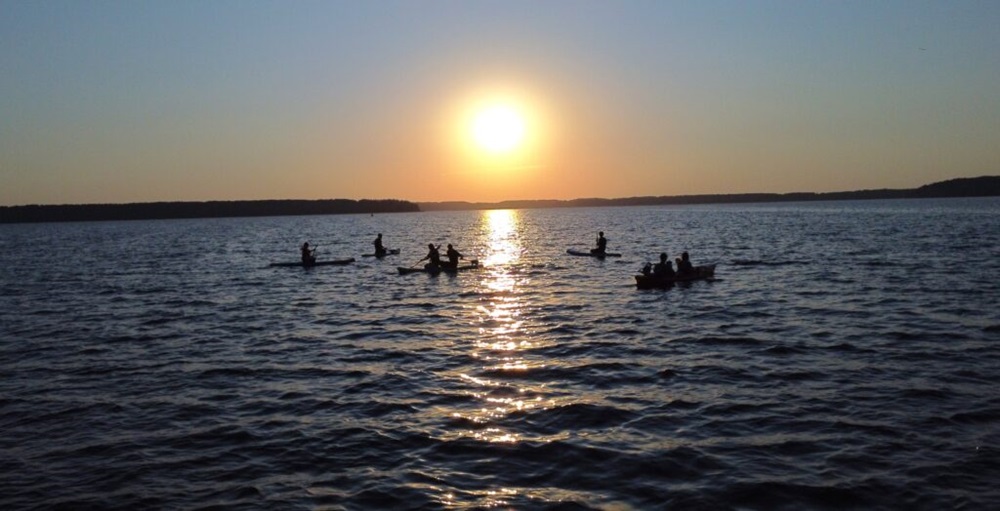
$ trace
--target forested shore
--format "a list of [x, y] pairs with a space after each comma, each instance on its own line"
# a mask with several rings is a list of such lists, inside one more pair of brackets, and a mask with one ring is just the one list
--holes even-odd
[[361, 214], [415, 212], [420, 210], [416, 203], [398, 200], [363, 200], [333, 199], [329, 200], [278, 200], [132, 203], [122, 204], [50, 205], [35, 205], [0, 207], [0, 223], [130, 220], [198, 218], [343, 214]]
[[808, 192], [778, 193], [716, 194], [671, 196], [645, 196], [609, 199], [603, 198], [584, 198], [569, 200], [515, 200], [489, 203], [483, 202], [423, 202], [418, 204], [423, 211], [480, 209], [515, 209], [534, 208], [670, 205], [729, 203], [790, 202], [815, 201], [959, 197], [1000, 196], [1000, 176], [984, 176], [973, 178], [959, 178], [926, 185], [913, 189], [885, 189], [816, 193]]
[[230, 217], [389, 213], [447, 210], [623, 206], [812, 201], [1000, 196], [1000, 176], [984, 176], [973, 178], [960, 178], [929, 184], [913, 189], [887, 189], [816, 193], [807, 192], [789, 193], [717, 194], [676, 196], [647, 196], [609, 199], [603, 198], [585, 198], [569, 200], [516, 200], [497, 202], [433, 202], [417, 203], [396, 199], [374, 200], [331, 199], [327, 200], [278, 200], [134, 203], [123, 204], [33, 205], [0, 207], [0, 223], [128, 220]]

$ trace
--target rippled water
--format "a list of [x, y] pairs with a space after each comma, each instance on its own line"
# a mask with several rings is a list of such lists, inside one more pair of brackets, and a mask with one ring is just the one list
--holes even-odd
[[[0, 507], [7, 509], [738, 509], [988, 509], [1000, 501], [1000, 198], [987, 199], [501, 211], [0, 226]], [[695, 264], [717, 262], [717, 279], [658, 291], [636, 291], [632, 274], [662, 251], [690, 251]], [[487, 268], [456, 275], [398, 275], [395, 267], [414, 265], [428, 242], [451, 243]], [[322, 258], [358, 257], [358, 263], [344, 267], [268, 268], [268, 262], [297, 259], [297, 246], [308, 239]], [[565, 255], [566, 247], [589, 247], [599, 229], [625, 257], [602, 261]], [[378, 231], [402, 255], [381, 260], [361, 257]]]

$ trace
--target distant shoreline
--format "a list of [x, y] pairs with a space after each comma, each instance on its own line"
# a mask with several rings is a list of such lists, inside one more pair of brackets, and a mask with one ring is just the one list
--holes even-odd
[[212, 201], [204, 202], [163, 202], [115, 204], [0, 206], [0, 223], [25, 223], [89, 221], [169, 219], [307, 215], [362, 214], [460, 210], [663, 205], [672, 205], [853, 200], [1000, 196], [1000, 176], [983, 176], [974, 178], [960, 178], [933, 183], [913, 189], [888, 189], [817, 193], [806, 192], [788, 193], [715, 194], [676, 196], [648, 196], [610, 199], [586, 198], [567, 200], [518, 200], [495, 202], [414, 202], [390, 199], [384, 200], [351, 200], [347, 199], [305, 200]]
[[497, 209], [628, 206], [710, 204], [820, 201], [893, 199], [910, 198], [944, 198], [1000, 196], [1000, 176], [983, 176], [974, 178], [961, 178], [938, 182], [911, 189], [886, 189], [816, 193], [810, 192], [778, 193], [716, 194], [673, 196], [647, 196], [611, 199], [597, 198], [586, 198], [567, 200], [518, 200], [495, 202], [424, 202], [418, 203], [422, 211]]
[[412, 202], [397, 200], [363, 200], [334, 199], [330, 200], [269, 200], [247, 201], [169, 202], [114, 204], [64, 205], [37, 205], [0, 207], [0, 223], [30, 223], [84, 221], [176, 219], [272, 216], [393, 213], [398, 212], [419, 212], [421, 208]]

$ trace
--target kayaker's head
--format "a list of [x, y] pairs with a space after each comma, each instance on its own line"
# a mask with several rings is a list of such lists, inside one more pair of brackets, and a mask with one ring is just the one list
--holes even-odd
[[689, 260], [689, 256], [687, 252], [686, 251], [682, 253], [682, 260], [686, 261]]
[[452, 244], [447, 244], [447, 248], [450, 250], [453, 249]]
[[435, 247], [434, 247], [433, 243], [429, 243], [428, 246], [428, 247], [430, 250], [434, 250]]
[[380, 238], [382, 237], [382, 233], [378, 233], [377, 237]]
[[668, 255], [665, 253], [661, 253], [660, 255], [660, 259], [661, 263], [663, 263], [667, 261]]
[[604, 237], [604, 233], [603, 231], [599, 231], [599, 237]]

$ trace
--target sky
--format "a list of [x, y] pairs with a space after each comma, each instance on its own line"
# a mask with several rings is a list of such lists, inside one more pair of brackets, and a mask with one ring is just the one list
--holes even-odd
[[[946, 179], [1000, 174], [1000, 2], [955, 0], [735, 1], [432, 1], [0, 0], [0, 205], [327, 198], [484, 201], [769, 192], [819, 192], [912, 187]], [[515, 127], [497, 127], [503, 150], [484, 143], [474, 126], [485, 110], [505, 108]]]

